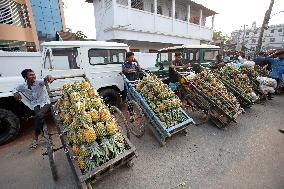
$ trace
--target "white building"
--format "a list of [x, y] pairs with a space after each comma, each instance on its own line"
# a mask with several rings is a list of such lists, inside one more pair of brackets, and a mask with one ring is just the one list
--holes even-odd
[[[256, 49], [260, 33], [260, 28], [257, 28], [255, 23], [253, 23], [252, 27], [247, 29], [233, 31], [231, 34], [232, 40], [235, 45], [236, 43], [236, 50], [240, 50], [243, 44], [245, 44], [244, 45], [248, 51], [254, 52]], [[279, 24], [281, 25], [272, 25], [266, 30], [265, 31], [263, 37], [262, 49], [263, 51], [273, 49], [280, 49], [284, 48], [284, 24]]]
[[[174, 45], [191, 44], [199, 44], [211, 41], [213, 34], [214, 18], [215, 12], [201, 5], [189, 0], [87, 0], [88, 3], [93, 3], [94, 7], [96, 31], [96, 40], [113, 41], [127, 43], [130, 47], [132, 51], [139, 52], [154, 52], [159, 49]], [[210, 28], [205, 26], [208, 17], [211, 17]]]

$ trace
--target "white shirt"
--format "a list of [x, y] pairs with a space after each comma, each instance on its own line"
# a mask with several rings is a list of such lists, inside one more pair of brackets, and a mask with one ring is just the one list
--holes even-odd
[[21, 92], [25, 97], [29, 99], [33, 108], [34, 108], [39, 105], [41, 109], [44, 105], [49, 104], [50, 104], [50, 102], [49, 98], [45, 85], [44, 80], [36, 80], [31, 87], [31, 89], [28, 88], [28, 84], [26, 83], [19, 85], [15, 88], [16, 92]]

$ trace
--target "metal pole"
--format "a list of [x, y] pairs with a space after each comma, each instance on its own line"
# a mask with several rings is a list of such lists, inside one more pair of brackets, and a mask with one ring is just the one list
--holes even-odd
[[257, 54], [261, 51], [263, 36], [265, 28], [267, 28], [269, 21], [272, 10], [274, 4], [274, 0], [271, 0], [269, 7], [265, 14], [262, 26], [260, 31], [260, 35], [259, 37], [257, 46], [256, 51]]
[[243, 41], [241, 49], [241, 51], [245, 51], [245, 38], [246, 30], [246, 26], [244, 23], [244, 28], [243, 37]]

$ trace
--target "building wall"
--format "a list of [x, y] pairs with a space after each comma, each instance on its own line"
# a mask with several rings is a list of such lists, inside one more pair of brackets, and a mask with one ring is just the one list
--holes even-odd
[[[265, 30], [263, 39], [262, 50], [277, 49], [279, 49], [284, 48], [284, 24], [279, 24], [281, 25], [275, 25], [269, 26], [268, 30]], [[231, 36], [234, 43], [237, 44], [238, 48], [240, 48], [244, 40], [246, 48], [251, 49], [251, 51], [255, 51], [258, 41], [260, 33], [260, 28], [254, 27], [256, 28], [251, 28], [247, 29], [244, 34], [244, 30], [239, 30], [232, 32]]]
[[35, 21], [36, 28], [38, 35], [40, 41], [46, 41], [55, 40], [56, 34], [56, 32], [60, 32], [64, 30], [62, 29], [65, 28], [64, 23], [64, 19], [63, 10], [60, 4], [62, 2], [59, 0], [30, 0], [32, 6], [33, 14]]
[[[207, 41], [212, 41], [213, 29], [202, 26], [205, 24], [205, 17], [202, 21], [202, 25], [190, 23], [187, 19], [188, 15], [188, 4], [181, 0], [176, 0], [176, 9], [178, 19], [174, 19], [170, 17], [172, 13], [172, 0], [157, 0], [157, 15], [154, 14], [154, 0], [142, 0], [132, 1], [131, 6], [128, 6], [128, 0], [94, 0], [93, 2], [96, 21], [96, 40], [121, 40], [125, 39], [135, 41], [144, 41], [165, 43], [178, 44], [200, 44], [200, 40]], [[200, 17], [200, 8], [191, 6], [191, 17]], [[204, 15], [208, 15], [209, 13], [204, 10]]]
[[35, 31], [35, 24], [34, 26], [32, 11], [29, 2], [29, 0], [7, 0], [0, 4], [0, 40], [3, 41], [7, 41], [7, 45], [10, 41], [17, 41], [23, 44], [24, 46], [28, 41], [29, 45], [33, 44], [35, 45], [37, 50], [39, 49], [38, 37]]

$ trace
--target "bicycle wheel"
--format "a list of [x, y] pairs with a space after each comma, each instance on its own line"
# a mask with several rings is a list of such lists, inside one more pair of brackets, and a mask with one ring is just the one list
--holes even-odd
[[139, 105], [135, 101], [131, 100], [132, 101], [127, 102], [128, 110], [128, 118], [130, 123], [129, 125], [129, 129], [131, 133], [137, 137], [142, 137], [145, 131], [145, 127], [144, 125], [146, 122], [143, 112]]
[[47, 153], [49, 160], [51, 170], [54, 182], [55, 181], [59, 180], [58, 179], [58, 174], [54, 159], [54, 154], [53, 147], [49, 134], [48, 129], [46, 124], [44, 124], [43, 129], [43, 130], [45, 141], [47, 152]]
[[113, 106], [111, 106], [110, 109], [111, 114], [114, 116], [119, 126], [120, 131], [126, 136], [127, 136], [128, 139], [130, 139], [130, 132], [128, 126], [127, 121], [124, 115], [117, 107]]

